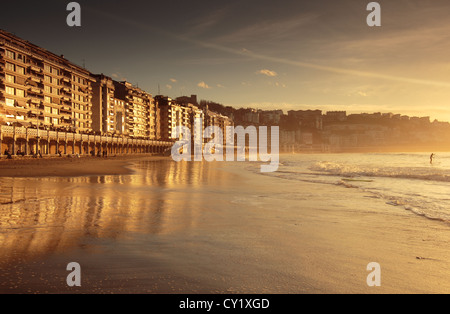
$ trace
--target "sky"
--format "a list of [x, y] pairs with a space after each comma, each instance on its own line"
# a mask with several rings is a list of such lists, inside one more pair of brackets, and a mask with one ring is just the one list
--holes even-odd
[[126, 80], [154, 95], [159, 93], [173, 97], [195, 94], [201, 99], [213, 101], [238, 108], [243, 107], [290, 110], [320, 109], [325, 111], [344, 110], [350, 113], [373, 112], [389, 112], [418, 116], [430, 116], [441, 121], [450, 121], [450, 2], [446, 0], [420, 1], [410, 0], [378, 1], [381, 7], [381, 27], [369, 27], [366, 22], [368, 0], [311, 1], [295, 0], [186, 0], [144, 1], [90, 0], [77, 1], [81, 7], [81, 27], [69, 27], [66, 22], [68, 1], [58, 0], [10, 1], [2, 4], [0, 11], [0, 28], [5, 30], [85, 67], [93, 73], [102, 73], [118, 80]]

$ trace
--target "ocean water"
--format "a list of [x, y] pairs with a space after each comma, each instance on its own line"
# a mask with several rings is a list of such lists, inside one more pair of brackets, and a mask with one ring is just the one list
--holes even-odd
[[[435, 155], [434, 162], [430, 164], [430, 153], [365, 153], [363, 154], [318, 154], [306, 155], [300, 154], [282, 155], [280, 159], [280, 166], [277, 172], [266, 174], [267, 175], [290, 180], [297, 180], [322, 184], [340, 185], [344, 188], [350, 188], [358, 190], [370, 197], [383, 199], [389, 205], [405, 209], [427, 218], [450, 222], [450, 153], [439, 153]], [[252, 171], [258, 171], [254, 166]]]

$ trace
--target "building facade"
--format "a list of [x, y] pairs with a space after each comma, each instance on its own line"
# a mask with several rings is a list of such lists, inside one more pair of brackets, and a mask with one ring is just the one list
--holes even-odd
[[125, 109], [124, 114], [124, 126], [125, 130], [124, 133], [133, 138], [157, 139], [157, 134], [156, 130], [158, 122], [157, 119], [157, 114], [154, 100], [152, 95], [135, 86], [128, 82], [121, 82], [113, 81], [115, 87], [114, 98], [123, 103]]
[[6, 32], [0, 30], [0, 102], [2, 113], [3, 123], [13, 125], [33, 126], [45, 129], [72, 131], [78, 133], [87, 133], [92, 132], [92, 89], [91, 85], [95, 80], [89, 71], [68, 61], [62, 56], [58, 56]]
[[17, 154], [77, 154], [82, 155], [97, 151], [108, 151], [112, 153], [128, 153], [137, 152], [144, 153], [161, 152], [171, 146], [171, 142], [155, 141], [161, 137], [157, 135], [158, 114], [152, 95], [126, 82], [117, 82], [104, 75], [94, 75], [86, 69], [71, 62], [64, 58], [48, 51], [5, 31], [0, 30], [0, 144], [2, 153]]

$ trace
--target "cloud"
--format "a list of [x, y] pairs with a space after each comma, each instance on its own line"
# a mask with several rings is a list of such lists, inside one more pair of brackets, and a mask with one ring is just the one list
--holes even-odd
[[211, 87], [207, 85], [204, 81], [202, 81], [198, 83], [197, 86], [205, 89], [210, 89]]
[[367, 97], [368, 96], [366, 92], [360, 91], [359, 90], [357, 94], [360, 96], [365, 97]]
[[176, 79], [172, 78], [169, 80], [173, 83], [176, 83], [178, 81]]
[[319, 21], [320, 14], [314, 13], [302, 13], [287, 18], [279, 19], [275, 18], [271, 19], [265, 19], [261, 17], [257, 20], [261, 22], [248, 23], [248, 25], [242, 25], [234, 30], [216, 38], [216, 42], [226, 46], [234, 44], [252, 43], [264, 41], [265, 42], [270, 41], [291, 40], [297, 36], [298, 32], [304, 30], [304, 28], [313, 25]]
[[114, 80], [123, 81], [127, 81], [127, 78], [122, 75], [121, 73], [117, 72], [118, 73], [113, 73], [110, 75], [112, 79], [113, 78]]
[[[125, 18], [121, 15], [116, 15], [90, 8], [91, 11], [108, 18], [117, 22], [147, 31], [166, 36], [184, 43], [194, 44], [202, 47], [239, 56], [243, 56], [257, 60], [269, 61], [281, 64], [310, 69], [325, 72], [358, 77], [372, 78], [382, 80], [440, 87], [450, 88], [450, 83], [445, 77], [443, 81], [423, 78], [423, 76], [407, 76], [387, 74], [382, 72], [376, 72], [361, 70], [357, 70], [344, 66], [340, 67], [331, 65], [329, 61], [326, 63], [312, 63], [289, 58], [275, 57], [261, 53], [258, 53], [231, 48], [230, 42], [217, 39], [213, 42], [209, 40], [201, 40], [197, 39], [177, 33], [167, 31], [166, 29], [156, 28], [129, 18]], [[313, 21], [317, 17], [313, 15], [307, 15], [301, 21], [296, 17], [297, 23], [292, 19], [284, 21], [275, 21], [275, 28], [273, 23], [266, 23], [264, 28], [259, 25], [254, 25], [246, 29], [241, 29], [238, 34], [235, 33], [227, 35], [229, 40], [234, 43], [240, 39], [247, 44], [249, 43], [249, 38], [259, 39], [253, 36], [259, 33], [261, 38], [278, 38], [277, 36], [281, 34], [286, 38], [291, 39], [292, 34], [299, 26], [303, 26], [308, 23]], [[344, 41], [338, 41], [339, 47], [348, 47], [345, 49], [351, 49], [351, 45], [347, 46]], [[386, 38], [383, 37], [379, 42], [386, 46]], [[357, 41], [354, 44], [358, 47], [363, 45]], [[276, 33], [270, 34], [266, 33], [269, 29]], [[377, 46], [372, 43], [370, 46], [372, 48]], [[421, 15], [423, 10], [417, 10]], [[396, 41], [400, 36], [394, 36]], [[357, 54], [352, 49], [352, 55]], [[439, 12], [445, 12], [445, 10], [440, 9]]]
[[257, 74], [260, 74], [265, 75], [271, 77], [276, 77], [278, 74], [274, 71], [272, 71], [267, 69], [263, 69], [257, 72]]
[[222, 23], [226, 18], [228, 14], [233, 13], [224, 2], [224, 7], [221, 7], [215, 10], [208, 10], [207, 14], [203, 14], [199, 16], [195, 19], [191, 19], [186, 26], [187, 30], [184, 35], [190, 37], [197, 37], [202, 34], [207, 33], [214, 28]]
[[267, 82], [268, 87], [269, 86], [273, 86], [279, 88], [287, 88], [287, 85], [283, 83], [277, 82]]
[[167, 89], [171, 90], [172, 88], [172, 86], [168, 84], [166, 86]]
[[220, 84], [215, 85], [219, 88], [224, 88], [226, 87], [221, 84]]

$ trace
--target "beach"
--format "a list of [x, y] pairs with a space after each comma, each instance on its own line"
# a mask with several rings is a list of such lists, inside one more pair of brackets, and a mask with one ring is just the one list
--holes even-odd
[[89, 157], [85, 156], [79, 157], [75, 155], [64, 157], [25, 158], [17, 157], [14, 160], [0, 159], [0, 177], [43, 177], [60, 176], [67, 177], [97, 175], [121, 175], [133, 173], [127, 166], [131, 162], [143, 159], [151, 159], [153, 160], [164, 159], [164, 157], [148, 154], [138, 155], [127, 155], [104, 157]]
[[[255, 164], [243, 162], [218, 163], [184, 162], [176, 163], [168, 159], [144, 158], [133, 160], [86, 161], [97, 174], [77, 176], [62, 170], [80, 161], [62, 161], [58, 172], [60, 176], [31, 177], [1, 177], [0, 238], [0, 293], [260, 293], [264, 294], [361, 293], [447, 293], [450, 289], [450, 225], [444, 221], [428, 219], [402, 207], [389, 205], [384, 198], [375, 198], [371, 193], [347, 186], [305, 181], [259, 173]], [[66, 265], [74, 261], [81, 265], [82, 287], [68, 287]], [[374, 261], [381, 266], [381, 287], [369, 287], [366, 280], [369, 273], [366, 266]], [[99, 175], [95, 166], [108, 163], [111, 173]], [[114, 174], [124, 167], [132, 172]], [[21, 165], [20, 171], [25, 173], [27, 166]]]

